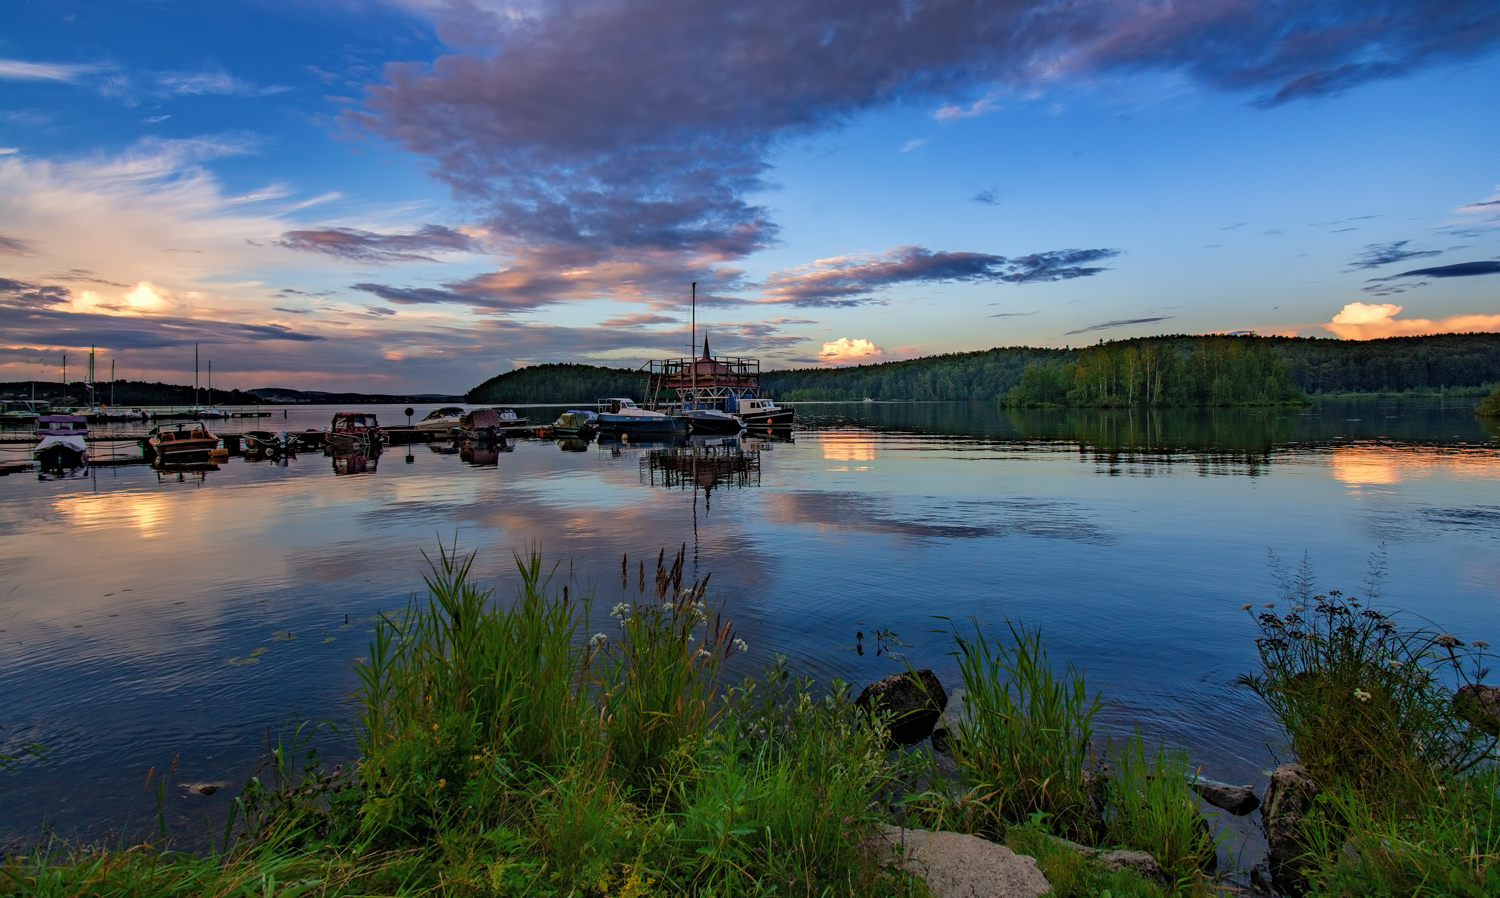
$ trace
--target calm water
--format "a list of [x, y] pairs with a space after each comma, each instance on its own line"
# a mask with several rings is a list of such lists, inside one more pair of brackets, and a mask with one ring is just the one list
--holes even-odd
[[[1371, 553], [1385, 547], [1387, 605], [1421, 613], [1461, 637], [1500, 643], [1500, 441], [1474, 419], [1469, 401], [1327, 403], [1308, 410], [1169, 413], [1006, 413], [986, 404], [802, 404], [796, 440], [707, 447], [694, 470], [681, 451], [615, 446], [565, 452], [555, 443], [523, 439], [509, 451], [468, 459], [421, 446], [392, 448], [367, 472], [343, 477], [323, 454], [305, 454], [285, 464], [234, 459], [204, 474], [162, 475], [143, 465], [95, 468], [86, 478], [43, 482], [34, 474], [0, 477], [0, 747], [39, 741], [51, 756], [0, 776], [0, 842], [33, 838], [48, 824], [65, 834], [95, 837], [154, 826], [155, 800], [141, 789], [148, 770], [176, 768], [165, 806], [172, 831], [189, 842], [221, 829], [228, 802], [266, 744], [291, 718], [349, 721], [354, 659], [364, 654], [371, 614], [405, 605], [439, 539], [479, 553], [477, 568], [503, 598], [514, 592], [513, 554], [539, 548], [565, 579], [597, 584], [599, 625], [616, 597], [621, 553], [645, 557], [686, 544], [694, 572], [708, 574], [751, 649], [735, 673], [751, 673], [780, 653], [803, 673], [863, 683], [900, 669], [901, 661], [873, 651], [876, 630], [898, 633], [905, 659], [957, 680], [943, 620], [1020, 621], [1043, 628], [1054, 660], [1076, 660], [1108, 701], [1106, 727], [1184, 744], [1210, 777], [1251, 783], [1271, 760], [1275, 737], [1258, 705], [1230, 680], [1253, 666], [1253, 626], [1239, 606], [1274, 599], [1268, 549], [1293, 562], [1309, 554], [1323, 588], [1358, 589]], [[269, 423], [293, 429], [324, 426], [332, 410], [297, 407]], [[229, 784], [208, 798], [175, 787], [186, 781]], [[376, 408], [385, 423], [404, 421], [397, 408]], [[328, 737], [331, 751], [348, 753], [348, 738]], [[228, 422], [225, 432], [267, 424]]]

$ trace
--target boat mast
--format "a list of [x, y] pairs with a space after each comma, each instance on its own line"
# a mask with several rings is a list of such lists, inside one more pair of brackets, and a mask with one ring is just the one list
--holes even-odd
[[212, 363], [209, 359], [208, 364], [207, 385], [208, 405], [213, 407], [212, 396]]
[[[690, 357], [696, 356], [696, 282], [692, 282], [691, 327]], [[697, 362], [696, 358], [692, 358], [691, 381], [691, 393], [694, 410], [698, 404], [698, 396], [696, 390], [696, 376]]]
[[88, 367], [88, 377], [89, 405], [91, 409], [97, 407], [97, 399], [95, 387], [95, 347], [91, 344]]
[[66, 353], [62, 354], [62, 395], [60, 402], [67, 400], [67, 376]]
[[199, 351], [198, 344], [195, 342], [195, 368], [194, 399], [194, 408], [197, 409], [199, 405], [198, 386], [199, 356]]
[[115, 360], [111, 359], [111, 400], [110, 405], [113, 406], [115, 401], [115, 381], [116, 377], [115, 372]]

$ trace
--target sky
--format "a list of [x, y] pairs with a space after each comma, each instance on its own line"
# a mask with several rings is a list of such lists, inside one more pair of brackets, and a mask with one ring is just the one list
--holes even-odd
[[1155, 334], [1247, 332], [1360, 339], [1454, 331], [1500, 331], [1500, 16], [1493, 0], [765, 0], [452, 0], [110, 0], [7, 3], [0, 27], [0, 381], [57, 380], [65, 352], [71, 380], [93, 346], [100, 377], [188, 382], [196, 348], [220, 387], [456, 393], [514, 367], [557, 361], [632, 367], [689, 350], [695, 284], [697, 334], [715, 353], [759, 357], [767, 368], [862, 364], [1002, 346], [1070, 346]]

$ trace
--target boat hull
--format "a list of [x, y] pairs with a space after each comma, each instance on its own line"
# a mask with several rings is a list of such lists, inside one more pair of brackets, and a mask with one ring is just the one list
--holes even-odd
[[743, 413], [742, 417], [747, 429], [790, 429], [795, 421], [795, 411], [788, 408], [779, 408], [773, 411]]
[[62, 443], [54, 443], [36, 451], [35, 455], [39, 468], [45, 471], [53, 471], [72, 470], [82, 467], [86, 464], [88, 455], [86, 448], [81, 448]]
[[688, 427], [684, 419], [667, 416], [627, 416], [608, 414], [600, 414], [598, 422], [600, 434], [636, 436], [686, 436]]
[[746, 426], [745, 422], [733, 416], [725, 414], [711, 414], [695, 411], [689, 411], [683, 416], [688, 423], [690, 432], [695, 435], [709, 435], [732, 436], [739, 434]]

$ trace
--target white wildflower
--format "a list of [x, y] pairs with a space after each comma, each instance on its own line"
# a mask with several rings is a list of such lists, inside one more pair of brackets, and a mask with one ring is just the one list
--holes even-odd
[[615, 605], [610, 612], [610, 616], [622, 618], [628, 615], [632, 608], [631, 603], [622, 602]]
[[697, 641], [693, 635], [689, 634], [687, 637], [688, 644], [691, 644]]
[[712, 657], [711, 653], [705, 649], [700, 649], [694, 654], [694, 659], [708, 659]]
[[1363, 703], [1367, 703], [1372, 699], [1372, 694], [1357, 687], [1355, 687], [1353, 694], [1356, 699]]
[[1398, 659], [1392, 658], [1387, 660], [1388, 665], [1392, 667], [1398, 667], [1404, 663]]
[[1437, 636], [1434, 641], [1438, 646], [1449, 649], [1465, 645], [1452, 634], [1445, 633]]
[[1251, 604], [1247, 603], [1240, 606], [1242, 610], [1248, 610], [1252, 608]]
[[1470, 643], [1472, 647], [1482, 650], [1487, 650], [1489, 647], [1489, 642], [1482, 640], [1474, 640]]
[[603, 645], [607, 641], [608, 637], [605, 633], [601, 632], [593, 635], [589, 641], [590, 647], [596, 648]]
[[737, 638], [733, 640], [732, 647], [737, 650], [743, 653], [748, 651], [748, 644], [742, 639]]

